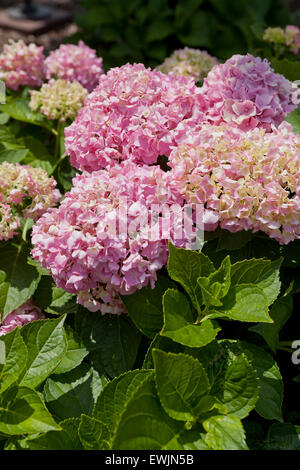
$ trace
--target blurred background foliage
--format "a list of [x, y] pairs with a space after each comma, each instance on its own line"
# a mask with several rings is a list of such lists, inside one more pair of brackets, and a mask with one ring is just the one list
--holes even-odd
[[271, 58], [272, 54], [271, 47], [261, 40], [264, 29], [268, 26], [284, 26], [288, 24], [299, 24], [300, 19], [298, 13], [292, 14], [288, 1], [275, 0], [172, 0], [83, 0], [79, 11], [75, 19], [80, 31], [71, 38], [72, 43], [82, 39], [97, 50], [104, 59], [105, 69], [115, 66], [119, 66], [127, 62], [141, 62], [152, 67], [159, 64], [176, 49], [186, 46], [204, 49], [222, 61], [227, 59], [234, 54], [250, 52], [254, 54]]

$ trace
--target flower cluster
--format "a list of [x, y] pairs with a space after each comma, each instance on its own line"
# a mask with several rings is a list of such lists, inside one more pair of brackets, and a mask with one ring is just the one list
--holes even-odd
[[[166, 184], [166, 174], [157, 166], [137, 166], [133, 162], [127, 161], [106, 170], [100, 170], [91, 174], [85, 173], [73, 179], [73, 188], [66, 196], [58, 209], [51, 209], [39, 219], [32, 232], [33, 257], [50, 271], [58, 287], [62, 287], [69, 292], [79, 294], [78, 301], [91, 310], [99, 309], [104, 313], [108, 312], [115, 313], [125, 310], [117, 294], [129, 294], [149, 283], [154, 287], [157, 271], [166, 264], [168, 256], [168, 242], [162, 231], [163, 217], [160, 213], [161, 206], [168, 206], [177, 202]], [[176, 223], [176, 213], [171, 216], [171, 237]], [[149, 226], [150, 218], [153, 223]]]
[[10, 205], [0, 203], [0, 240], [8, 240], [14, 237], [17, 233], [17, 229], [19, 228], [20, 224], [20, 219], [14, 215], [11, 209]]
[[2, 324], [0, 324], [0, 336], [4, 335], [15, 329], [17, 327], [21, 327], [26, 324], [33, 321], [46, 318], [40, 308], [35, 305], [30, 298], [28, 301], [5, 317], [5, 318]]
[[286, 25], [285, 29], [278, 27], [270, 27], [265, 30], [263, 36], [263, 40], [272, 43], [276, 45], [284, 45], [289, 48], [292, 53], [298, 54], [300, 47], [300, 30], [297, 26], [291, 25]]
[[45, 115], [48, 119], [55, 120], [60, 120], [62, 123], [68, 119], [74, 119], [85, 100], [88, 95], [88, 91], [78, 82], [71, 82], [61, 79], [56, 80], [52, 79], [49, 82], [44, 84], [39, 91], [33, 90], [30, 91], [31, 99], [29, 104], [31, 109], [35, 110], [39, 109], [41, 113]]
[[217, 125], [224, 122], [245, 131], [258, 127], [262, 127], [271, 132], [272, 125], [278, 127], [288, 113], [294, 110], [300, 102], [300, 91], [296, 84], [293, 84], [283, 76], [274, 72], [267, 60], [247, 54], [246, 56], [234, 55], [223, 64], [218, 65], [213, 68], [205, 79], [201, 92], [207, 101], [207, 108], [206, 119], [210, 122]]
[[207, 51], [185, 47], [185, 48], [174, 51], [170, 57], [166, 58], [162, 64], [156, 69], [167, 74], [173, 71], [175, 75], [181, 75], [193, 78], [197, 82], [201, 82], [206, 77], [208, 73], [218, 62], [216, 58], [210, 55]]
[[51, 52], [45, 62], [47, 79], [54, 77], [63, 79], [71, 82], [76, 81], [80, 83], [85, 88], [90, 92], [97, 86], [100, 77], [103, 73], [102, 62], [102, 58], [98, 58], [96, 55], [96, 51], [85, 45], [83, 41], [79, 41], [78, 45], [66, 44], [62, 45], [57, 49]]
[[221, 228], [234, 232], [242, 230], [263, 231], [283, 245], [300, 237], [300, 189], [299, 185], [300, 169], [300, 136], [294, 134], [289, 123], [284, 123], [271, 133], [266, 133], [264, 129], [256, 129], [246, 132], [224, 125], [218, 126], [206, 125], [198, 132], [188, 137], [185, 142], [171, 152], [169, 164], [173, 168], [168, 174], [169, 184], [178, 190], [187, 203], [195, 203], [204, 204], [210, 214], [211, 229], [214, 230], [219, 224]]
[[157, 71], [152, 71], [141, 64], [127, 64], [119, 68], [113, 68], [107, 74], [100, 77], [99, 85], [88, 97], [83, 108], [79, 112], [76, 119], [65, 131], [65, 138], [66, 153], [71, 157], [71, 162], [75, 167], [89, 172], [107, 167], [126, 159], [130, 159], [138, 163], [153, 164], [160, 155], [169, 155], [171, 148], [176, 142], [176, 131], [181, 132], [181, 125], [192, 117], [195, 109], [200, 116], [204, 101], [193, 80], [182, 76], [177, 77], [173, 74], [166, 75]]
[[61, 196], [59, 190], [55, 188], [56, 184], [54, 179], [49, 177], [43, 169], [17, 164], [3, 162], [0, 166], [0, 240], [6, 240], [13, 237], [17, 228], [20, 224], [20, 216], [36, 220], [49, 208], [53, 206], [60, 200]]
[[0, 55], [0, 79], [4, 80], [7, 87], [18, 92], [19, 86], [39, 87], [43, 82], [45, 73], [44, 68], [44, 60], [43, 47], [32, 44], [26, 45], [22, 40], [16, 41], [10, 40], [9, 44], [4, 45], [3, 51]]

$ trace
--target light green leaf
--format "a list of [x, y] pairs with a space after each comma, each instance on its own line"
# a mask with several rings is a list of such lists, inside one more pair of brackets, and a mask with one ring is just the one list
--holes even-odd
[[269, 315], [268, 308], [269, 303], [267, 297], [261, 288], [252, 284], [239, 284], [231, 287], [228, 293], [224, 298], [222, 307], [215, 308], [215, 314], [210, 315], [210, 318], [215, 318], [222, 317], [240, 321], [253, 322], [261, 322], [272, 323], [272, 320]]
[[28, 350], [28, 354], [25, 371], [20, 384], [32, 387], [36, 387], [44, 381], [52, 372], [57, 366], [65, 355], [67, 348], [67, 342], [63, 327], [65, 316], [52, 320], [39, 320], [27, 324], [22, 327], [21, 333]]
[[19, 328], [15, 328], [12, 332], [8, 333], [0, 338], [0, 350], [3, 350], [4, 354], [3, 361], [0, 357], [0, 392], [2, 393], [15, 382], [20, 376], [25, 366], [27, 357], [27, 349], [25, 344], [20, 333]]
[[73, 369], [79, 365], [87, 355], [89, 353], [88, 349], [84, 346], [83, 342], [76, 333], [69, 325], [65, 325], [65, 330], [67, 342], [67, 349], [65, 354], [63, 358], [53, 372], [53, 373], [58, 374], [64, 373], [69, 371]]
[[4, 104], [0, 104], [0, 110], [3, 111], [11, 117], [17, 120], [41, 126], [48, 127], [49, 129], [50, 125], [47, 123], [47, 119], [39, 112], [34, 112], [29, 108], [28, 101], [22, 98], [17, 97], [9, 100]]
[[208, 320], [201, 323], [195, 324], [193, 315], [188, 301], [185, 295], [174, 289], [168, 289], [164, 295], [163, 299], [164, 319], [164, 325], [160, 335], [168, 337], [181, 344], [192, 347], [202, 347], [212, 341], [220, 330], [215, 322]]
[[300, 134], [300, 109], [298, 108], [293, 111], [294, 112], [289, 113], [287, 117], [284, 119], [288, 122], [293, 126], [293, 132], [296, 134]]
[[231, 272], [231, 285], [250, 284], [254, 284], [261, 288], [266, 296], [270, 305], [275, 301], [280, 291], [279, 271], [283, 260], [281, 257], [279, 260], [272, 261], [261, 259], [253, 259], [240, 261], [232, 265]]
[[95, 403], [102, 389], [106, 382], [105, 378], [100, 376], [89, 364], [83, 363], [76, 368], [63, 374], [53, 375], [47, 379], [44, 389], [44, 397], [48, 407], [51, 412], [60, 419], [65, 419], [73, 417], [80, 417], [81, 414], [91, 415]]
[[21, 162], [25, 159], [29, 152], [29, 150], [27, 149], [16, 149], [14, 150], [4, 150], [0, 152], [0, 164], [3, 162], [17, 163]]
[[53, 419], [40, 398], [37, 392], [26, 387], [15, 387], [9, 389], [3, 394], [1, 395], [0, 404], [0, 432], [11, 435], [26, 434], [33, 434], [39, 432], [46, 432], [52, 430], [59, 430], [60, 428]]
[[27, 301], [33, 294], [40, 280], [40, 276], [35, 268], [27, 263], [27, 258], [29, 254], [29, 246], [23, 244], [18, 247], [11, 244], [0, 247], [0, 312], [2, 315], [2, 322], [7, 315]]
[[166, 353], [160, 350], [154, 349], [152, 353], [155, 367], [155, 379], [160, 400], [165, 411], [174, 419], [183, 421], [192, 420], [196, 417], [195, 409], [203, 396], [208, 394], [210, 387], [206, 372], [198, 360], [184, 354], [180, 354]]
[[209, 448], [215, 450], [247, 450], [248, 448], [246, 442], [245, 433], [242, 425], [239, 419], [233, 416], [227, 415], [229, 416], [223, 415], [219, 416], [213, 416], [202, 422], [202, 424], [207, 433], [205, 437], [205, 441]]
[[169, 250], [168, 271], [171, 278], [181, 284], [189, 295], [196, 310], [200, 313], [201, 297], [201, 289], [197, 282], [198, 277], [206, 277], [216, 270], [212, 262], [203, 253], [191, 250], [186, 250], [182, 248], [177, 248], [170, 243], [169, 244]]

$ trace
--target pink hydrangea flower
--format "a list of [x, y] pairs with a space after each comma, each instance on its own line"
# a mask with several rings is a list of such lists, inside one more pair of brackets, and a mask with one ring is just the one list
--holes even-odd
[[285, 29], [285, 34], [286, 44], [295, 55], [298, 54], [300, 47], [300, 30], [297, 26], [293, 25], [287, 25]]
[[29, 218], [36, 220], [50, 207], [54, 207], [61, 198], [61, 194], [56, 188], [56, 182], [53, 177], [49, 177], [45, 170], [38, 168], [34, 168], [30, 166], [3, 162], [0, 166], [0, 240], [7, 240], [13, 237], [17, 233], [16, 231], [20, 225], [20, 217]]
[[90, 92], [97, 86], [100, 77], [104, 72], [102, 66], [103, 59], [96, 56], [96, 51], [88, 47], [83, 41], [79, 41], [78, 45], [68, 44], [63, 44], [57, 49], [51, 52], [45, 61], [47, 79], [54, 77], [63, 79], [71, 82], [76, 81], [80, 83], [85, 88]]
[[218, 125], [224, 122], [246, 131], [258, 127], [263, 127], [269, 132], [274, 124], [277, 128], [288, 113], [294, 110], [300, 103], [300, 91], [297, 85], [292, 83], [283, 76], [274, 72], [267, 60], [248, 54], [244, 56], [236, 54], [223, 64], [217, 65], [210, 71], [204, 82], [201, 92], [207, 103], [206, 119], [211, 123]]
[[193, 78], [197, 82], [202, 82], [203, 78], [205, 78], [210, 70], [218, 63], [217, 59], [204, 50], [196, 49], [185, 47], [185, 48], [174, 51], [169, 58], [168, 56], [161, 65], [157, 67], [157, 70], [166, 73], [174, 72], [175, 75], [181, 75]]
[[3, 51], [0, 55], [0, 79], [4, 80], [7, 87], [18, 92], [19, 86], [39, 87], [43, 82], [45, 76], [43, 47], [31, 43], [27, 46], [22, 40], [16, 41], [10, 40], [8, 44], [4, 45]]
[[4, 240], [6, 241], [12, 238], [17, 234], [17, 230], [19, 227], [21, 222], [19, 217], [14, 215], [12, 212], [10, 205], [0, 203], [0, 240]]
[[4, 335], [15, 329], [17, 327], [21, 327], [26, 324], [33, 321], [46, 318], [45, 316], [38, 306], [36, 306], [30, 298], [26, 303], [16, 309], [8, 315], [5, 318], [2, 324], [0, 324], [0, 336]]
[[65, 129], [65, 137], [66, 153], [70, 156], [71, 162], [76, 168], [90, 172], [110, 166], [126, 159], [130, 159], [138, 163], [145, 164], [155, 163], [160, 155], [168, 156], [177, 138], [181, 133], [185, 122], [195, 119], [199, 122], [204, 104], [203, 99], [193, 80], [182, 76], [177, 77], [173, 74], [166, 75], [157, 71], [152, 71], [141, 64], [128, 64], [118, 68], [113, 68], [106, 75], [102, 75], [98, 86], [88, 97], [73, 123]]
[[[161, 213], [161, 205], [168, 206], [181, 200], [180, 196], [174, 197], [172, 192], [166, 185], [166, 174], [157, 166], [138, 166], [132, 162], [127, 161], [117, 166], [91, 173], [85, 173], [73, 179], [74, 186], [64, 199], [58, 209], [51, 209], [39, 219], [32, 232], [33, 257], [50, 271], [57, 285], [67, 291], [78, 295], [78, 302], [91, 310], [100, 310], [104, 313], [119, 313], [125, 310], [118, 294], [130, 294], [150, 283], [154, 287], [157, 271], [166, 264], [168, 257], [168, 239], [164, 237], [163, 217]], [[171, 215], [170, 238], [175, 231], [177, 212]], [[149, 219], [153, 220], [154, 232], [148, 225]]]
[[282, 244], [286, 244], [293, 240], [300, 238], [300, 136], [293, 133], [289, 123], [282, 123], [278, 129], [274, 128], [272, 133], [268, 133], [263, 129], [256, 129], [245, 132], [224, 124], [219, 126], [205, 125], [199, 132], [188, 135], [185, 142], [171, 152], [168, 164], [172, 169], [167, 175], [169, 187], [180, 194], [186, 202], [205, 205], [212, 226], [206, 226], [206, 230], [213, 230], [218, 226], [231, 232], [243, 230], [262, 231]]

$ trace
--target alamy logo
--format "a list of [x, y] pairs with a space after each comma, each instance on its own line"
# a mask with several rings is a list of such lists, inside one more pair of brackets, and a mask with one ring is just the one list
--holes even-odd
[[5, 84], [1, 79], [0, 82], [0, 104], [5, 104], [6, 100], [6, 89]]
[[291, 346], [293, 350], [294, 348], [295, 350], [292, 355], [292, 363], [296, 365], [300, 364], [300, 340], [294, 340]]

